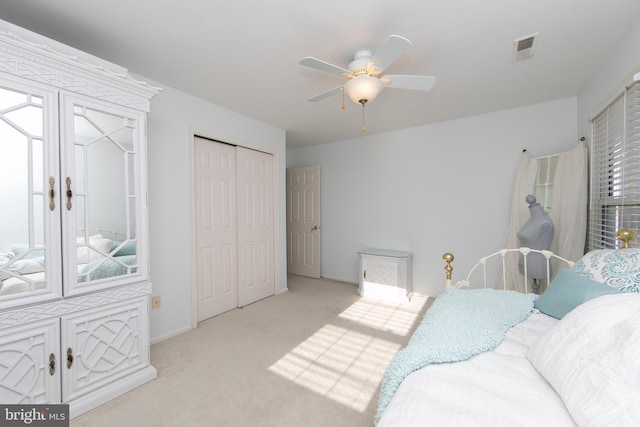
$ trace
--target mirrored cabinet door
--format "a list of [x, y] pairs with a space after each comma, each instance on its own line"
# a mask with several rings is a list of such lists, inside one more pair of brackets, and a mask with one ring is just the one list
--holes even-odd
[[60, 207], [58, 169], [57, 94], [37, 86], [1, 79], [0, 84], [0, 197], [2, 201], [0, 211], [0, 307], [22, 303], [34, 302], [59, 297], [61, 293], [60, 244]]
[[62, 135], [66, 143], [63, 148], [64, 155], [62, 191], [63, 221], [66, 246], [76, 248], [66, 252], [72, 254], [65, 262], [65, 294], [75, 294], [139, 280], [147, 275], [145, 258], [140, 246], [145, 228], [140, 222], [145, 215], [146, 201], [140, 191], [141, 170], [144, 166], [141, 144], [144, 139], [144, 115], [137, 111], [111, 107], [107, 104], [64, 95], [61, 103], [63, 112]]

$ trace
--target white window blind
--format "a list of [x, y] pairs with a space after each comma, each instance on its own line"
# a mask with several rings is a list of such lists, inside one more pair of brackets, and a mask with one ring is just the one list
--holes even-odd
[[[591, 146], [590, 199], [588, 245], [589, 250], [604, 248], [619, 248], [622, 243], [615, 238], [616, 231], [621, 228], [630, 228], [640, 232], [640, 84], [634, 83], [592, 120]], [[630, 246], [640, 247], [636, 239]]]

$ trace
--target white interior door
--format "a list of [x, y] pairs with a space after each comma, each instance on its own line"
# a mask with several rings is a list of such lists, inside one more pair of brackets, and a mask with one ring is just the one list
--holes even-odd
[[238, 246], [238, 305], [243, 306], [274, 294], [275, 290], [274, 261], [273, 174], [273, 156], [265, 153], [240, 147], [236, 147], [237, 161], [237, 216]]
[[237, 307], [237, 257], [236, 196], [236, 147], [196, 137], [194, 149], [195, 197], [197, 292], [197, 320], [200, 321]]
[[287, 265], [288, 273], [317, 278], [320, 276], [320, 166], [308, 166], [287, 169]]

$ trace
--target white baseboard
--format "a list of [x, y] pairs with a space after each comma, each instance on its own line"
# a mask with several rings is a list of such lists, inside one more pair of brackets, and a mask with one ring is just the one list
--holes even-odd
[[125, 377], [104, 386], [99, 389], [73, 400], [69, 404], [70, 418], [72, 419], [113, 399], [157, 377], [157, 370], [151, 366], [148, 366], [143, 369], [130, 374]]
[[159, 337], [153, 338], [151, 341], [151, 345], [153, 345], [161, 342], [189, 331], [189, 330], [194, 329], [190, 326], [187, 326], [187, 327], [177, 330], [168, 334], [163, 335]]
[[321, 276], [322, 279], [324, 279], [339, 282], [351, 285], [359, 286], [357, 282], [354, 282], [340, 278], [335, 278], [328, 276]]

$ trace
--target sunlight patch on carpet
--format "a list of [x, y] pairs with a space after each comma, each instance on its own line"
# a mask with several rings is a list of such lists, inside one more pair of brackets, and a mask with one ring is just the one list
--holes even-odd
[[397, 335], [406, 336], [411, 332], [411, 328], [429, 297], [421, 295], [413, 295], [410, 303], [406, 304], [392, 304], [373, 299], [363, 298], [353, 304], [339, 315], [339, 318], [344, 318], [364, 326], [371, 327], [381, 331], [390, 332]]
[[365, 412], [372, 399], [377, 399], [377, 390], [384, 372], [393, 357], [404, 345], [389, 339], [389, 334], [407, 337], [428, 298], [415, 295], [410, 304], [390, 304], [374, 300], [360, 299], [345, 310], [337, 318], [335, 324], [327, 324], [297, 346], [271, 366], [269, 370], [274, 373], [327, 398], [360, 412]]

